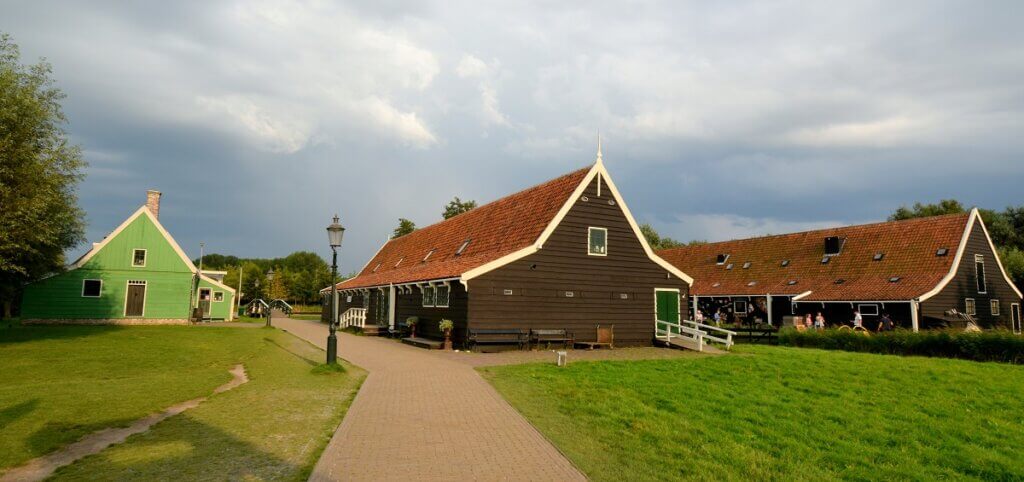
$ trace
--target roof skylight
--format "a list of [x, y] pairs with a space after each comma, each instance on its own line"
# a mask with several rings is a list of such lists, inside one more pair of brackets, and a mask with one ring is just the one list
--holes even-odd
[[948, 248], [942, 247], [944, 248], [939, 248], [936, 252], [936, 256], [946, 256], [948, 253]]
[[875, 261], [879, 261], [883, 259], [885, 255], [883, 252], [878, 252], [874, 254], [873, 259]]
[[431, 249], [425, 256], [422, 260], [421, 262], [426, 262], [431, 256], [435, 251], [435, 249]]
[[720, 265], [724, 265], [729, 258], [730, 254], [718, 254], [716, 258], [716, 264]]
[[789, 259], [785, 259], [781, 261], [780, 266], [782, 267], [786, 267], [790, 264], [790, 260]]
[[460, 256], [466, 248], [467, 248], [471, 241], [470, 239], [466, 239], [460, 246], [457, 250], [455, 254], [456, 256]]
[[748, 261], [743, 264], [743, 269], [748, 269], [750, 268], [752, 263]]

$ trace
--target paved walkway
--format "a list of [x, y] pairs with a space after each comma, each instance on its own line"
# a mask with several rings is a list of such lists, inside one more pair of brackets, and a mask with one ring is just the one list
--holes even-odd
[[[369, 374], [344, 419], [315, 468], [310, 480], [557, 480], [585, 480], [584, 476], [546, 439], [501, 397], [470, 365], [386, 339], [339, 334], [339, 356], [367, 370]], [[323, 348], [326, 342], [327, 327], [319, 322], [275, 318], [274, 324]]]

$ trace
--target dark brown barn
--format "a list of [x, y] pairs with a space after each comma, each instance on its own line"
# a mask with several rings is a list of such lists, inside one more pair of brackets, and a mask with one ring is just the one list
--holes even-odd
[[708, 315], [721, 308], [751, 323], [755, 317], [778, 326], [785, 317], [822, 312], [831, 325], [851, 322], [855, 308], [861, 312], [866, 328], [874, 328], [881, 314], [888, 313], [898, 324], [915, 329], [957, 325], [960, 321], [946, 313], [953, 310], [971, 315], [982, 327], [1005, 327], [1020, 332], [1021, 293], [1008, 278], [977, 209], [968, 213], [837, 228], [700, 245], [659, 251], [658, 255], [697, 279], [691, 289], [692, 304]]
[[387, 242], [355, 277], [338, 284], [339, 313], [343, 319], [364, 313], [366, 327], [387, 330], [401, 325], [410, 316], [420, 317], [416, 335], [439, 339], [438, 321], [446, 318], [454, 321], [453, 339], [457, 345], [465, 340], [469, 329], [568, 329], [581, 341], [594, 341], [598, 325], [614, 325], [615, 345], [650, 345], [654, 339], [656, 309], [673, 312], [674, 319], [686, 312], [691, 278], [653, 253], [606, 170], [599, 155], [594, 166], [578, 170]]

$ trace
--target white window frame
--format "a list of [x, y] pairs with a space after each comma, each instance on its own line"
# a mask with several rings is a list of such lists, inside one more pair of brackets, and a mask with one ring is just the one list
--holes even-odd
[[[99, 298], [102, 296], [103, 288], [103, 279], [83, 279], [82, 284], [81, 297], [88, 298]], [[85, 283], [88, 281], [98, 281], [100, 284], [100, 286], [98, 294], [94, 296], [88, 295], [85, 294]]]
[[966, 314], [972, 316], [976, 316], [976, 300], [973, 298], [964, 298], [964, 309]]
[[990, 314], [993, 316], [1001, 316], [1000, 302], [998, 299], [990, 299]]
[[[148, 250], [143, 248], [134, 248], [132, 252], [131, 266], [134, 268], [145, 268], [148, 261]], [[135, 264], [135, 253], [142, 250], [143, 254], [143, 264]]]
[[[607, 256], [608, 250], [608, 229], [601, 227], [588, 227], [587, 246], [587, 252], [589, 256]], [[592, 242], [592, 233], [595, 231], [603, 231], [604, 235], [604, 253], [594, 252], [591, 250]]]
[[[975, 264], [976, 286], [978, 289], [978, 294], [987, 294], [987, 281], [985, 278], [986, 271], [984, 257], [982, 254], [975, 254], [974, 258]], [[979, 269], [978, 271], [979, 263], [981, 266], [981, 272], [979, 275]], [[978, 285], [985, 285], [983, 286], [977, 286]]]
[[396, 268], [401, 264], [404, 259], [404, 257], [402, 257], [395, 263], [394, 267]]
[[[450, 300], [451, 290], [449, 285], [442, 284], [434, 287], [434, 308], [448, 308], [450, 304]], [[445, 301], [443, 305], [439, 303], [438, 289], [444, 288], [446, 293]]]
[[142, 314], [137, 317], [140, 318], [145, 318], [146, 300], [148, 296], [148, 281], [144, 280], [127, 280], [123, 305], [123, 317], [127, 319], [127, 301], [129, 289], [128, 287], [132, 285], [140, 285], [145, 287], [143, 291]]
[[[738, 315], [740, 314], [747, 315], [749, 307], [749, 302], [746, 300], [733, 300], [733, 313]], [[742, 311], [737, 308], [741, 302], [744, 309]]]
[[[223, 302], [224, 300], [224, 292], [222, 291], [213, 291], [212, 298], [212, 302], [217, 303]], [[218, 295], [220, 299], [218, 301]]]
[[432, 255], [435, 251], [437, 249], [431, 249], [425, 256], [422, 260], [423, 263], [427, 262], [428, 260]]
[[[858, 304], [857, 308], [859, 313], [863, 316], [878, 316], [880, 312], [878, 304]], [[874, 310], [873, 313], [864, 311], [867, 306]]]
[[[434, 288], [435, 287], [428, 285], [421, 287], [422, 307], [433, 307], [436, 299]], [[427, 296], [428, 290], [430, 294], [429, 305]]]
[[723, 260], [720, 262], [717, 261], [717, 254], [716, 257], [716, 265], [720, 266], [725, 265], [728, 261], [731, 255], [732, 254], [723, 253], [719, 253], [724, 256]]
[[465, 250], [471, 242], [471, 239], [466, 239], [460, 246], [456, 251], [455, 254], [457, 256], [461, 256]]

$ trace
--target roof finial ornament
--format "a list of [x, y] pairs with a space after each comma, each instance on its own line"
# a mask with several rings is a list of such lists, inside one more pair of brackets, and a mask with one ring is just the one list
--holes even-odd
[[603, 162], [602, 156], [601, 141], [601, 137], [600, 130], [598, 130], [598, 140], [597, 153], [597, 157], [596, 162], [599, 163]]

